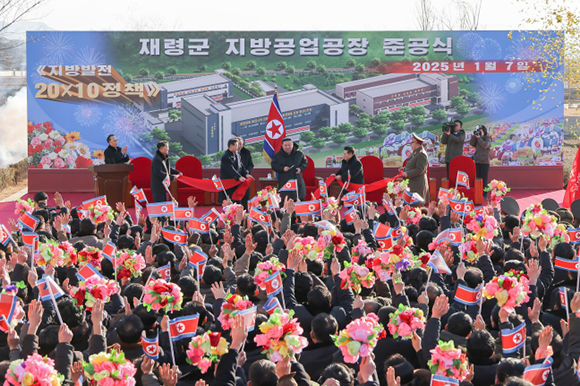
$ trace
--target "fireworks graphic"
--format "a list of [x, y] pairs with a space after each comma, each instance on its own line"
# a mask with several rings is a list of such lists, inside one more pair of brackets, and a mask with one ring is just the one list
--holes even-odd
[[55, 32], [53, 33], [46, 33], [43, 37], [43, 50], [46, 61], [53, 65], [62, 65], [69, 59], [74, 52], [74, 45], [71, 40], [72, 39], [61, 32]]
[[[34, 67], [34, 71], [32, 71], [28, 72], [28, 77], [29, 75], [31, 81], [33, 84], [42, 83], [48, 84], [53, 83], [59, 83], [55, 81], [46, 77], [41, 76], [38, 72], [37, 70], [41, 65], [47, 66], [47, 62], [37, 62], [35, 66]], [[50, 68], [46, 67], [44, 71], [48, 73], [50, 72]]]
[[509, 78], [505, 84], [505, 88], [508, 93], [513, 94], [514, 94], [520, 91], [523, 85], [523, 83], [519, 77], [520, 76], [514, 75]]
[[472, 51], [473, 47], [485, 45], [485, 41], [479, 34], [471, 32], [473, 33], [468, 33], [463, 35], [458, 39], [456, 47], [458, 51], [464, 59], [471, 59]]
[[101, 120], [102, 114], [101, 110], [96, 103], [86, 103], [88, 104], [83, 104], [77, 107], [74, 114], [76, 120], [79, 125], [86, 127], [90, 127], [95, 125]]
[[102, 65], [106, 64], [104, 57], [96, 49], [89, 47], [83, 47], [77, 54], [75, 58], [75, 63], [79, 65], [89, 66], [90, 65]]
[[474, 44], [471, 50], [471, 58], [475, 60], [486, 59], [500, 59], [502, 56], [502, 48], [500, 44], [494, 39], [486, 38]]
[[118, 137], [120, 143], [137, 142], [137, 137], [144, 132], [149, 131], [145, 120], [142, 115], [140, 110], [132, 106], [128, 105], [124, 106], [119, 105], [113, 108], [107, 119], [107, 123], [103, 126], [103, 130], [110, 134], [113, 133]]
[[483, 108], [485, 112], [490, 114], [494, 114], [501, 110], [506, 100], [506, 97], [501, 87], [499, 87], [496, 83], [491, 82], [483, 84], [480, 88], [479, 93], [479, 97]]
[[507, 60], [534, 60], [539, 59], [539, 52], [538, 52], [532, 48], [532, 44], [528, 41], [520, 39], [513, 39], [512, 44], [507, 50], [505, 58]]

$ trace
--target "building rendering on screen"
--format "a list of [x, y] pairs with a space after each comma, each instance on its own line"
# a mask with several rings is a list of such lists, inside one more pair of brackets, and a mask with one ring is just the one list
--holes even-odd
[[[269, 96], [229, 103], [220, 103], [206, 94], [202, 94], [189, 97], [182, 97], [181, 106], [182, 136], [203, 154], [211, 154], [227, 149], [227, 140], [235, 136], [241, 136], [247, 143], [263, 140], [267, 123], [269, 109], [273, 98]], [[326, 126], [333, 127], [349, 121], [348, 103], [341, 100], [311, 85], [305, 85], [303, 89], [280, 94], [278, 98], [288, 137], [305, 130], [314, 129]]]
[[197, 77], [163, 83], [159, 85], [161, 98], [161, 109], [172, 108], [180, 108], [182, 98], [201, 94], [206, 95], [214, 100], [218, 101], [232, 96], [232, 89], [233, 85], [231, 80], [220, 74], [214, 74]]

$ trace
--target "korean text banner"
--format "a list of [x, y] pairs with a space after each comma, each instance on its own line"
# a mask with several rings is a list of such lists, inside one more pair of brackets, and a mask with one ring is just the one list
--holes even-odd
[[444, 163], [445, 146], [440, 143], [443, 123], [460, 119], [466, 134], [464, 154], [469, 156], [476, 149], [468, 144], [477, 126], [484, 125], [492, 139], [490, 154], [492, 165], [562, 165], [563, 83], [557, 79], [564, 66], [548, 69], [553, 76], [542, 74], [541, 50], [533, 46], [551, 37], [551, 32], [513, 32], [506, 31], [324, 32], [28, 32], [27, 54], [28, 68], [28, 142], [29, 166], [35, 168], [82, 168], [103, 163], [108, 134], [114, 134], [131, 158], [154, 156], [158, 140], [169, 140], [172, 161], [189, 154], [198, 157], [204, 167], [217, 167], [230, 138], [239, 136], [244, 139], [257, 167], [268, 167], [262, 156], [264, 136], [277, 134], [267, 128], [267, 117], [273, 94], [277, 91], [287, 135], [298, 141], [302, 150], [314, 160], [317, 167], [335, 167], [341, 160], [343, 146], [352, 144], [360, 155], [374, 155], [382, 159], [385, 166], [400, 166], [411, 153], [412, 131], [424, 139], [431, 166]]

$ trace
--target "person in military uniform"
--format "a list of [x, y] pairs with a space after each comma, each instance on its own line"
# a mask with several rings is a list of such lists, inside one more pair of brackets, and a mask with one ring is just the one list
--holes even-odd
[[411, 146], [413, 150], [412, 155], [407, 159], [406, 164], [403, 170], [402, 176], [409, 179], [408, 187], [412, 193], [416, 193], [422, 197], [425, 202], [428, 202], [429, 193], [428, 190], [429, 188], [427, 175], [428, 163], [428, 157], [423, 145], [423, 140], [415, 134], [413, 134], [413, 138]]

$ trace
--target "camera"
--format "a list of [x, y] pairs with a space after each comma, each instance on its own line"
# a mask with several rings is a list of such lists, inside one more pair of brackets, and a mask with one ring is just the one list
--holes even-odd
[[41, 208], [46, 209], [46, 203], [42, 202], [41, 202], [37, 204], [39, 205], [38, 206]]
[[444, 123], [442, 127], [442, 131], [445, 133], [447, 133], [454, 129], [456, 124], [453, 122], [446, 122], [448, 123]]
[[483, 133], [481, 128], [480, 126], [476, 126], [476, 128], [474, 132], [473, 133], [474, 136], [482, 136]]

